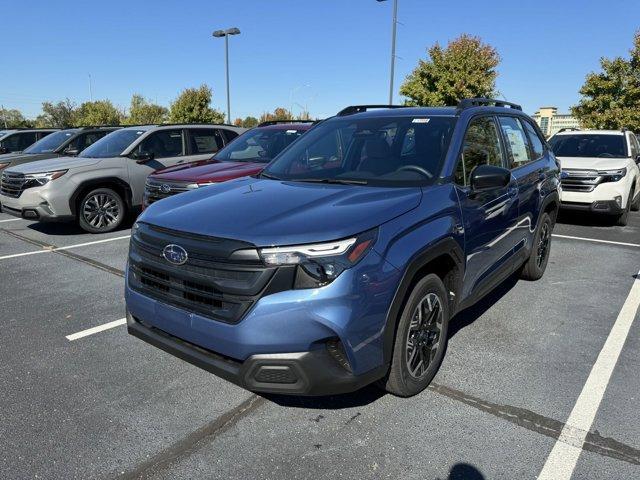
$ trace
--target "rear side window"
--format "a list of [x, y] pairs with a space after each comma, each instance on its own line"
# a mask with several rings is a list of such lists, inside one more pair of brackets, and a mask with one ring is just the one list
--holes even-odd
[[191, 154], [199, 154], [214, 153], [223, 148], [224, 144], [222, 137], [219, 131], [215, 129], [190, 129], [191, 149]]
[[637, 140], [635, 136], [636, 135], [631, 134], [629, 135], [630, 151], [630, 156], [633, 158], [637, 158], [640, 153], [640, 152]]
[[534, 159], [540, 159], [544, 154], [544, 145], [538, 133], [531, 123], [527, 121], [523, 121], [522, 123], [524, 126], [530, 140], [530, 144], [532, 152]]
[[36, 132], [24, 132], [26, 133], [21, 133], [17, 135], [18, 139], [18, 143], [17, 150], [23, 150], [35, 143], [36, 139]]
[[507, 146], [507, 152], [510, 168], [516, 168], [529, 162], [533, 159], [531, 155], [530, 146], [527, 136], [524, 131], [521, 122], [516, 117], [500, 117], [499, 122], [505, 138]]
[[455, 175], [455, 181], [460, 185], [466, 186], [470, 184], [470, 177], [471, 173], [475, 167], [486, 164], [503, 167], [503, 154], [499, 137], [499, 133], [493, 119], [489, 117], [481, 117], [471, 121], [465, 135], [462, 154], [457, 167]]
[[230, 143], [233, 140], [240, 135], [236, 132], [231, 130], [224, 129], [219, 130], [221, 131], [224, 136], [226, 140], [226, 143]]
[[145, 139], [141, 143], [139, 147], [139, 151], [153, 154], [154, 158], [163, 158], [174, 157], [183, 155], [183, 149], [182, 132], [179, 128], [174, 130], [161, 130], [151, 134]]

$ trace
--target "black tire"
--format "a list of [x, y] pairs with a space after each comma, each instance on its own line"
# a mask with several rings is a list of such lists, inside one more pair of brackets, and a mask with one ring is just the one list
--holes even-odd
[[[632, 211], [639, 211], [640, 209], [640, 195], [639, 193], [636, 197], [635, 201], [632, 202], [630, 207]], [[635, 195], [635, 187], [631, 190], [631, 194], [630, 198], [633, 199], [633, 195]]]
[[523, 266], [519, 276], [526, 280], [538, 280], [544, 275], [549, 257], [551, 245], [551, 236], [553, 228], [553, 223], [548, 213], [543, 213], [536, 231], [534, 237], [533, 243], [530, 255], [528, 259]]
[[[406, 397], [414, 395], [422, 391], [429, 385], [439, 368], [445, 353], [448, 338], [449, 308], [447, 291], [441, 279], [436, 274], [429, 274], [420, 280], [412, 290], [407, 300], [398, 322], [390, 369], [387, 377], [381, 383], [384, 389], [397, 396]], [[423, 359], [428, 358], [428, 364], [420, 366], [418, 355]], [[422, 325], [417, 316], [420, 308], [422, 313]]]
[[106, 233], [114, 230], [121, 225], [127, 214], [126, 206], [121, 196], [115, 191], [109, 188], [97, 188], [86, 193], [82, 198], [78, 207], [78, 222], [81, 228], [90, 233]]
[[627, 201], [627, 204], [623, 212], [617, 216], [616, 221], [616, 225], [619, 226], [626, 226], [628, 222], [628, 218], [631, 207], [632, 199], [631, 194], [632, 196], [633, 192], [632, 190], [629, 197]]

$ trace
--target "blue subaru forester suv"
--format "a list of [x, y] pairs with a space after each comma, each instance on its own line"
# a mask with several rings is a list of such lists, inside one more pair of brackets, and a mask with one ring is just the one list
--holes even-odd
[[559, 166], [535, 123], [514, 104], [488, 99], [466, 99], [455, 107], [436, 108], [353, 106], [324, 121], [287, 148], [259, 176], [238, 179], [162, 200], [145, 211], [133, 227], [126, 277], [127, 331], [147, 342], [252, 391], [304, 395], [319, 395], [349, 392], [376, 381], [395, 395], [408, 396], [422, 391], [433, 378], [444, 356], [451, 317], [474, 303], [515, 272], [532, 281], [543, 276], [549, 256], [551, 236], [559, 204]]

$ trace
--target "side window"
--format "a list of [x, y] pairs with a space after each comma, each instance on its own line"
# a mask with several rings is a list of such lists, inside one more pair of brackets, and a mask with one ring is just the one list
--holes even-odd
[[529, 121], [522, 121], [531, 143], [531, 150], [533, 154], [534, 160], [541, 158], [544, 154], [544, 145], [537, 131]]
[[503, 167], [503, 154], [496, 124], [491, 117], [481, 117], [471, 121], [465, 134], [462, 153], [455, 174], [455, 181], [460, 185], [466, 186], [470, 184], [470, 174], [475, 167], [486, 164]]
[[225, 129], [221, 129], [222, 135], [223, 133], [225, 140], [226, 138], [226, 143], [230, 143], [233, 140], [239, 135], [237, 132], [230, 130]]
[[217, 129], [206, 129], [190, 129], [191, 149], [191, 153], [195, 155], [199, 154], [214, 153], [216, 152], [224, 146], [224, 142], [220, 133]]
[[519, 120], [514, 117], [499, 117], [499, 122], [505, 137], [509, 164], [510, 168], [516, 168], [533, 160], [528, 139]]
[[17, 150], [24, 150], [36, 141], [36, 132], [27, 132], [18, 134], [18, 140], [19, 138]]
[[637, 158], [640, 153], [638, 143], [636, 138], [634, 134], [629, 134], [630, 151], [630, 155], [633, 159]]
[[40, 139], [45, 137], [54, 132], [38, 132], [37, 136], [37, 140], [41, 140]]
[[10, 152], [13, 152], [19, 150], [20, 136], [19, 134], [12, 134], [14, 135], [9, 135], [3, 139], [0, 145], [5, 148]]
[[172, 130], [161, 130], [153, 133], [143, 140], [138, 148], [142, 152], [152, 153], [155, 158], [163, 158], [181, 156], [183, 155], [183, 147], [182, 132], [179, 128]]
[[104, 136], [108, 132], [92, 132], [80, 135], [73, 143], [73, 148], [81, 151], [88, 147]]

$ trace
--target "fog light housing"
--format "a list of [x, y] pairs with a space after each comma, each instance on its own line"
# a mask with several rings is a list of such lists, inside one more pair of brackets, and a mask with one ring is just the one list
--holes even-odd
[[622, 196], [616, 196], [614, 199], [618, 207], [622, 208]]
[[335, 338], [329, 340], [326, 344], [327, 351], [340, 366], [350, 373], [352, 373], [352, 369], [343, 346], [342, 342], [339, 339]]

